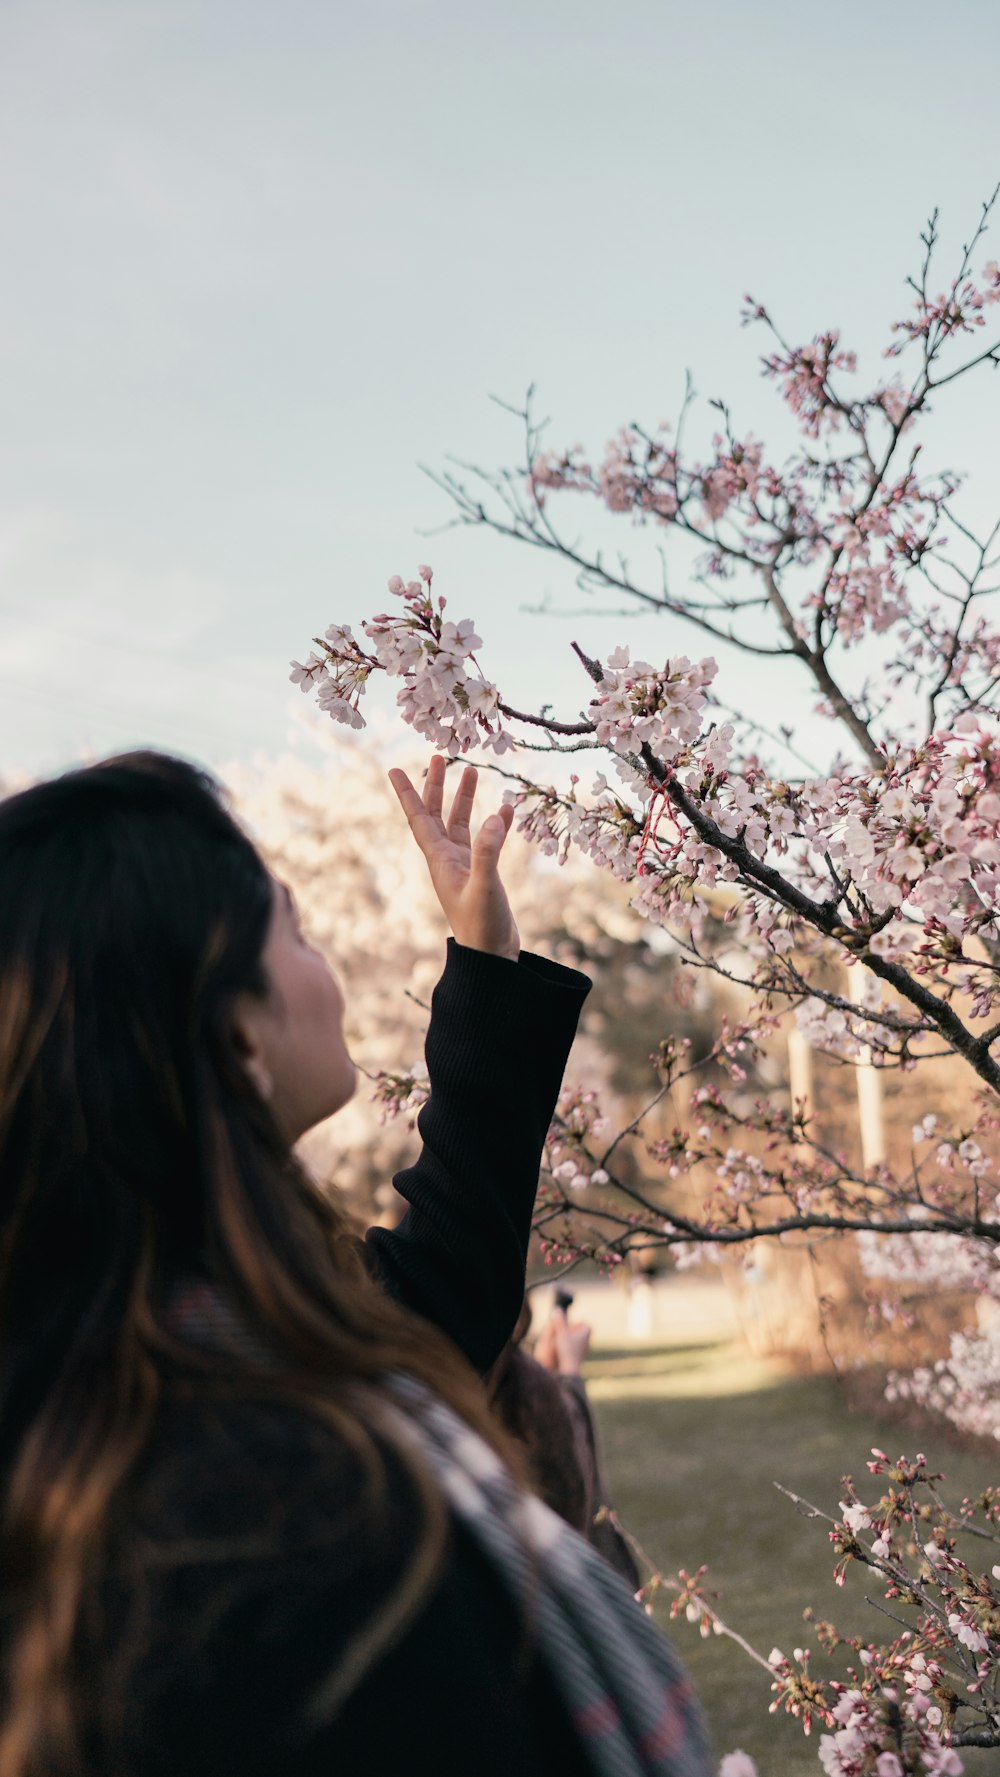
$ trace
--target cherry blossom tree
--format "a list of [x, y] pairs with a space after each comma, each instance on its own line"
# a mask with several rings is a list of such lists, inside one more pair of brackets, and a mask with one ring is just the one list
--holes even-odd
[[[1000, 266], [984, 254], [995, 192], [950, 275], [940, 280], [937, 217], [926, 226], [908, 314], [890, 326], [882, 374], [858, 388], [857, 359], [832, 328], [793, 345], [763, 303], [747, 297], [741, 318], [766, 338], [762, 369], [794, 424], [794, 445], [780, 458], [717, 401], [710, 448], [688, 444], [696, 412], [690, 386], [677, 426], [624, 426], [601, 456], [547, 446], [530, 397], [522, 411], [524, 460], [504, 470], [453, 469], [440, 477], [459, 524], [484, 528], [563, 561], [586, 592], [613, 593], [625, 610], [653, 613], [695, 644], [651, 663], [621, 645], [603, 659], [574, 639], [584, 693], [579, 710], [519, 709], [486, 674], [475, 620], [448, 616], [429, 567], [388, 582], [393, 605], [354, 630], [332, 623], [291, 677], [335, 720], [362, 728], [361, 698], [374, 673], [397, 680], [400, 715], [419, 735], [454, 758], [474, 751], [505, 779], [520, 829], [550, 858], [583, 857], [630, 889], [631, 904], [693, 969], [716, 975], [742, 996], [705, 1058], [668, 1033], [655, 1056], [655, 1087], [641, 1113], [614, 1129], [590, 1086], [570, 1086], [553, 1127], [539, 1205], [539, 1230], [555, 1263], [589, 1256], [611, 1269], [632, 1251], [665, 1245], [688, 1255], [839, 1232], [862, 1234], [868, 1269], [957, 1267], [986, 1306], [1000, 1303], [1000, 1100], [1000, 761], [997, 712], [1000, 630], [990, 613], [1000, 584], [1000, 522], [974, 522], [968, 485], [926, 453], [924, 435], [959, 381], [996, 391]], [[791, 1017], [816, 1049], [848, 1066], [932, 1073], [944, 1056], [965, 1078], [916, 1124], [904, 1158], [869, 1163], [823, 1138], [808, 1105], [786, 1093], [753, 1093], [754, 1068]], [[825, 1768], [847, 1774], [960, 1770], [952, 1743], [1000, 1744], [1000, 1704], [988, 1685], [965, 1681], [972, 1723], [935, 1691], [916, 1740], [880, 1745], [862, 1722], [869, 1703], [838, 1704]], [[891, 1383], [978, 1432], [999, 1437], [1000, 1330], [988, 1312], [930, 1372]], [[906, 1632], [931, 1669], [946, 1642], [951, 1660], [995, 1665], [1000, 1646], [997, 1573], [976, 1580], [976, 1611], [949, 1594], [930, 1643], [923, 1629]], [[825, 722], [829, 754], [817, 768], [788, 726], [772, 727], [746, 697], [746, 661], [799, 672]], [[562, 528], [588, 501], [598, 531], [612, 516], [654, 539], [661, 572], [653, 579]], [[683, 1083], [687, 1115], [665, 1134], [650, 1132]], [[630, 1151], [661, 1172], [656, 1187], [637, 1181], [622, 1162]], [[904, 1681], [893, 1705], [911, 1718], [925, 1686]], [[895, 1575], [891, 1583], [920, 1603], [918, 1584]]]

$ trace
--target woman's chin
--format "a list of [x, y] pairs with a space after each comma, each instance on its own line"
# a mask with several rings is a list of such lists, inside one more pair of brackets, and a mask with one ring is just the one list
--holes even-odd
[[334, 1088], [330, 1105], [323, 1113], [324, 1117], [332, 1116], [345, 1106], [355, 1096], [358, 1080], [357, 1070], [353, 1062], [348, 1061]]
[[299, 1113], [294, 1120], [295, 1133], [290, 1136], [293, 1146], [347, 1105], [355, 1095], [358, 1078], [357, 1071], [352, 1062], [347, 1067], [324, 1094], [323, 1099], [307, 1112], [300, 1106]]

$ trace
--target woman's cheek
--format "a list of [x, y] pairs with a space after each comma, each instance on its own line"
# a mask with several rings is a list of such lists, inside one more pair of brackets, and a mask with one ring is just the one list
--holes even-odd
[[328, 1036], [331, 1025], [342, 1021], [344, 1009], [344, 999], [337, 980], [322, 954], [310, 948], [301, 948], [296, 961], [295, 1004], [300, 1023]]

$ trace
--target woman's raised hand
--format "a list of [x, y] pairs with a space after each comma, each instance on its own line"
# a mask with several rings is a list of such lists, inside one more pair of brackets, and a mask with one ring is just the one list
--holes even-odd
[[422, 797], [403, 770], [393, 769], [387, 774], [408, 821], [412, 833], [427, 863], [432, 883], [456, 941], [465, 946], [517, 961], [520, 948], [518, 932], [498, 869], [500, 854], [513, 819], [513, 809], [508, 805], [485, 820], [473, 840], [470, 826], [479, 775], [474, 767], [464, 767], [446, 823], [443, 808], [446, 760], [436, 754], [429, 763]]

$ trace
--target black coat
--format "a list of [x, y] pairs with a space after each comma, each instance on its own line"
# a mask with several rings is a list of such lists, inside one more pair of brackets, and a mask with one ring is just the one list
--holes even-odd
[[[529, 1634], [478, 1551], [454, 1523], [440, 1577], [407, 1631], [366, 1675], [330, 1723], [304, 1727], [305, 1701], [340, 1663], [405, 1566], [418, 1516], [412, 1481], [389, 1449], [384, 1453], [392, 1480], [389, 1509], [366, 1519], [357, 1457], [317, 1421], [289, 1408], [246, 1402], [174, 1402], [163, 1415], [133, 1515], [118, 1542], [125, 1551], [109, 1606], [106, 1636], [96, 1652], [92, 1768], [105, 1777], [418, 1777], [582, 1777], [587, 1767], [547, 1676], [532, 1657]], [[481, 1372], [497, 1358], [518, 1319], [540, 1155], [588, 983], [584, 976], [527, 954], [516, 964], [450, 944], [446, 969], [434, 995], [426, 1049], [432, 1094], [419, 1115], [422, 1153], [394, 1182], [410, 1206], [396, 1230], [372, 1229], [367, 1236], [368, 1259], [389, 1293], [443, 1329]], [[100, 1699], [121, 1658], [131, 1674], [124, 1720], [101, 1721]]]

